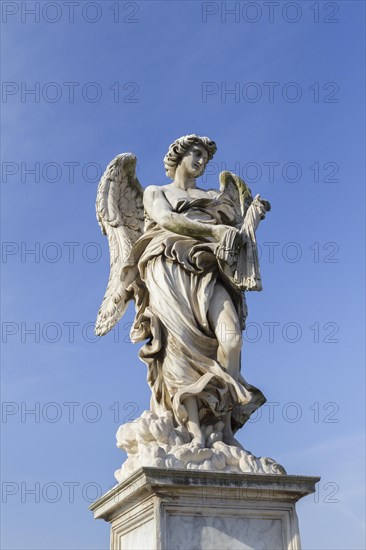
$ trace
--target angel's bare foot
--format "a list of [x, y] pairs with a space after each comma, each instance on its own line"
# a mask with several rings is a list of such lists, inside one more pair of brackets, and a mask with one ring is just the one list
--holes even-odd
[[193, 422], [188, 422], [187, 428], [191, 434], [192, 438], [191, 445], [201, 447], [199, 448], [204, 448], [205, 446], [205, 437], [201, 430], [199, 426]]
[[205, 447], [205, 437], [201, 430], [198, 411], [197, 400], [195, 396], [189, 396], [184, 402], [185, 406], [187, 410], [188, 417], [187, 428], [190, 433], [192, 437], [191, 444], [203, 448]]
[[191, 444], [192, 445], [201, 448], [205, 448], [205, 438], [202, 433], [199, 436], [193, 437]]
[[225, 424], [223, 432], [223, 442], [228, 445], [237, 447], [243, 450], [245, 450], [243, 447], [237, 440], [233, 435], [231, 424], [231, 414], [230, 412], [226, 414], [225, 419]]
[[245, 450], [243, 446], [240, 443], [233, 435], [232, 433], [225, 433], [224, 431], [223, 438], [223, 442], [228, 445], [237, 447], [243, 450]]

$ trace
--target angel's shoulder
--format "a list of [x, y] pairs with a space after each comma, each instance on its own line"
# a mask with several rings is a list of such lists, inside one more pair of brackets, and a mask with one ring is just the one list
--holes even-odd
[[144, 190], [143, 194], [143, 198], [144, 204], [147, 204], [155, 200], [160, 197], [164, 196], [163, 190], [163, 186], [155, 185], [148, 185]]
[[146, 192], [151, 193], [158, 192], [163, 193], [164, 191], [165, 190], [169, 188], [169, 185], [149, 185], [144, 189], [144, 193]]
[[216, 189], [205, 189], [197, 186], [195, 189], [196, 191], [201, 193], [207, 196], [208, 195], [213, 198], [214, 197], [220, 194], [220, 191]]
[[155, 192], [158, 188], [158, 186], [156, 185], [149, 185], [144, 188], [144, 195], [147, 194], [151, 194]]
[[221, 194], [221, 191], [216, 189], [209, 189], [207, 192], [212, 198], [217, 196]]

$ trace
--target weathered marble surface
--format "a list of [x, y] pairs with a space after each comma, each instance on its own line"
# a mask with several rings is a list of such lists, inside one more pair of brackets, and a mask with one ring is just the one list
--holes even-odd
[[149, 412], [134, 425], [122, 426], [118, 433], [118, 446], [128, 452], [128, 462], [117, 475], [118, 481], [142, 465], [165, 467], [241, 472], [283, 473], [284, 469], [269, 458], [256, 458], [242, 447], [234, 435], [266, 400], [260, 389], [248, 383], [241, 372], [242, 333], [247, 315], [245, 292], [262, 290], [255, 231], [270, 209], [270, 204], [257, 195], [253, 198], [251, 191], [240, 177], [227, 171], [220, 173], [219, 189], [207, 190], [197, 187], [196, 182], [216, 152], [216, 144], [208, 138], [193, 134], [176, 139], [170, 146], [164, 160], [166, 175], [174, 181], [165, 185], [149, 185], [143, 190], [135, 174], [136, 158], [131, 152], [119, 155], [109, 164], [99, 184], [96, 204], [98, 221], [103, 233], [107, 235], [110, 248], [110, 275], [106, 292], [98, 314], [96, 329], [97, 335], [105, 335], [121, 319], [129, 301], [135, 300], [136, 312], [131, 334], [131, 341], [143, 343], [138, 355], [148, 366], [148, 381], [152, 392]]
[[171, 470], [152, 468], [143, 468], [119, 484], [91, 506], [95, 516], [111, 523], [111, 550], [139, 550], [143, 549], [166, 550], [216, 550], [221, 547], [227, 550], [251, 549], [256, 550], [300, 550], [300, 539], [295, 504], [299, 499], [313, 492], [319, 478], [302, 476], [219, 473], [196, 471]]
[[[238, 549], [258, 549], [279, 550], [283, 549], [282, 522], [280, 516], [276, 519], [270, 518], [262, 518], [238, 517], [230, 514], [227, 509], [220, 510], [221, 516], [217, 515], [219, 510], [215, 510], [215, 516], [203, 515], [198, 515], [193, 512], [183, 514], [178, 512], [170, 515], [168, 524], [167, 543], [167, 549], [194, 549], [203, 548], [207, 550], [212, 550], [233, 548]], [[222, 516], [225, 511], [226, 517]]]
[[194, 444], [187, 429], [183, 427], [175, 428], [172, 413], [167, 412], [158, 416], [150, 411], [145, 411], [139, 418], [132, 422], [122, 425], [117, 432], [117, 446], [128, 452], [128, 458], [115, 473], [116, 480], [120, 482], [127, 478], [141, 467], [148, 467], [243, 473], [285, 474], [285, 469], [271, 458], [257, 458], [249, 452], [237, 446], [229, 446], [222, 441], [222, 426], [212, 425], [203, 430], [205, 438], [205, 449]]
[[257, 228], [271, 206], [258, 195], [254, 197], [242, 179], [231, 172], [221, 172], [219, 189], [210, 191], [196, 187], [196, 181], [216, 151], [216, 144], [207, 137], [189, 135], [178, 139], [170, 146], [164, 161], [166, 173], [173, 181], [166, 185], [149, 185], [145, 190], [140, 186], [135, 173], [136, 157], [130, 153], [119, 155], [108, 165], [98, 188], [97, 217], [103, 233], [107, 235], [110, 248], [110, 276], [96, 324], [96, 334], [105, 335], [122, 317], [130, 300], [135, 300], [136, 312], [130, 340], [142, 343], [139, 356], [147, 365], [151, 397], [150, 408], [137, 419], [120, 427], [117, 434], [117, 445], [128, 453], [128, 459], [115, 474], [119, 484], [91, 506], [95, 516], [111, 523], [111, 550], [208, 550], [212, 549], [299, 550], [300, 540], [295, 505], [297, 500], [314, 491], [314, 485], [318, 479], [287, 475], [284, 469], [271, 458], [256, 458], [235, 439], [235, 434], [266, 399], [260, 390], [248, 383], [241, 372], [242, 333], [247, 315], [245, 292], [262, 290], [256, 241]]

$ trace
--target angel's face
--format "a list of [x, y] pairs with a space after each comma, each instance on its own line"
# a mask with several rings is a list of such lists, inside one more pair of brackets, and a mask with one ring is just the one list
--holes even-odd
[[196, 178], [202, 175], [205, 169], [206, 165], [208, 161], [208, 154], [205, 148], [198, 144], [192, 146], [185, 154], [181, 160], [179, 166], [182, 171], [184, 171], [185, 175], [192, 178]]

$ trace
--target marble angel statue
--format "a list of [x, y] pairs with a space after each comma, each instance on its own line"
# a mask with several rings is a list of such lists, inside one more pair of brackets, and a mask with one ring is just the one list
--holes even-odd
[[[145, 412], [137, 422], [122, 426], [117, 435], [120, 447], [136, 458], [134, 465], [160, 465], [172, 467], [199, 467], [232, 471], [233, 455], [239, 461], [246, 452], [245, 466], [239, 471], [264, 471], [280, 473], [282, 468], [270, 459], [257, 459], [242, 447], [233, 435], [265, 401], [262, 392], [247, 382], [240, 373], [242, 338], [246, 315], [245, 291], [260, 291], [262, 287], [257, 253], [255, 231], [271, 205], [258, 195], [253, 199], [251, 192], [241, 178], [229, 172], [220, 173], [220, 189], [207, 191], [196, 187], [196, 178], [200, 177], [216, 151], [216, 144], [208, 138], [193, 134], [179, 138], [171, 144], [164, 160], [166, 175], [174, 181], [166, 185], [150, 185], [143, 190], [135, 174], [136, 157], [130, 153], [118, 155], [108, 166], [99, 185], [97, 199], [97, 217], [103, 233], [108, 236], [111, 258], [109, 283], [96, 321], [96, 333], [101, 336], [107, 333], [122, 317], [130, 300], [134, 300], [136, 311], [130, 337], [133, 342], [144, 342], [138, 356], [148, 366], [148, 382], [152, 392], [150, 410]], [[142, 460], [141, 440], [157, 460]], [[220, 462], [217, 449], [226, 452], [226, 463]], [[183, 448], [190, 448], [190, 462], [184, 454]]]

